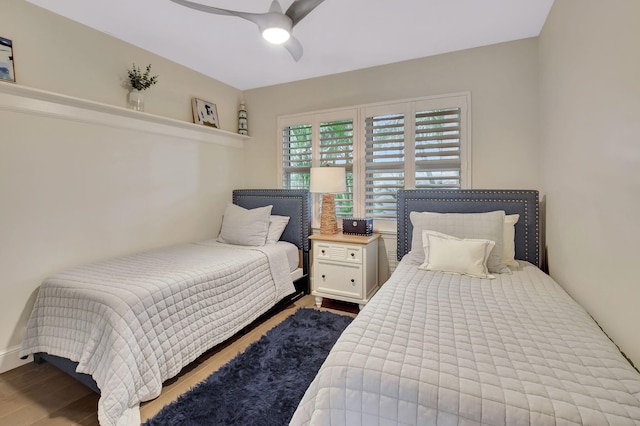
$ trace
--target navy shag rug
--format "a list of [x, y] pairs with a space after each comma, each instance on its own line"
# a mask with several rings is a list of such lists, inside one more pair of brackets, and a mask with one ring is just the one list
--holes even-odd
[[329, 312], [303, 308], [269, 331], [226, 365], [164, 408], [155, 416], [146, 422], [146, 426], [175, 425], [287, 425], [305, 392], [339, 336], [353, 318]]

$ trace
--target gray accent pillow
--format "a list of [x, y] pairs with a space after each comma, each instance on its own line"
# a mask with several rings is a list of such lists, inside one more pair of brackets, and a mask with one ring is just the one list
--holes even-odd
[[505, 215], [504, 210], [484, 213], [445, 213], [423, 212], [410, 212], [410, 219], [413, 226], [411, 254], [413, 260], [421, 264], [425, 261], [422, 238], [422, 230], [435, 231], [462, 239], [484, 239], [494, 241], [495, 245], [487, 261], [488, 270], [493, 273], [512, 273], [503, 262], [503, 231]]
[[273, 205], [248, 210], [234, 204], [228, 203], [225, 210], [221, 230], [217, 240], [218, 242], [238, 245], [251, 246], [264, 246], [267, 238], [270, 220], [270, 215]]

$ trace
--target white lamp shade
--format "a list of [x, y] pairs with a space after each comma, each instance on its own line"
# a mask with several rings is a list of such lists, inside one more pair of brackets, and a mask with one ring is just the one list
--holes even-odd
[[310, 170], [310, 192], [315, 193], [342, 193], [346, 192], [346, 171], [344, 167], [312, 167]]

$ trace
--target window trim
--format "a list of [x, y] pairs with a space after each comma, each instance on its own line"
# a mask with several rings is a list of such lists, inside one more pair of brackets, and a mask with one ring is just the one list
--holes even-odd
[[[405, 113], [405, 117], [412, 117], [412, 120], [405, 120], [405, 138], [414, 139], [415, 113], [421, 109], [431, 109], [460, 107], [461, 136], [460, 157], [460, 181], [462, 189], [472, 189], [472, 177], [471, 168], [472, 162], [471, 119], [471, 91], [460, 92], [356, 105], [348, 107], [336, 108], [278, 116], [276, 133], [277, 173], [278, 188], [283, 188], [283, 160], [282, 127], [303, 124], [311, 124], [313, 145], [319, 140], [320, 122], [352, 118], [354, 123], [353, 136], [353, 170], [354, 178], [353, 199], [354, 217], [364, 217], [364, 196], [365, 142], [364, 122], [365, 118], [379, 112], [383, 114], [391, 111]], [[405, 188], [410, 189], [415, 188], [415, 166], [411, 156], [405, 158]], [[374, 220], [374, 230], [381, 232], [396, 232], [396, 220]], [[312, 225], [315, 228], [319, 226], [320, 203], [321, 198], [319, 194], [313, 194]], [[319, 151], [312, 149], [312, 164], [317, 166], [319, 159]]]
[[[283, 188], [283, 180], [284, 176], [283, 169], [282, 133], [283, 127], [288, 126], [303, 125], [310, 124], [312, 127], [312, 145], [320, 140], [320, 123], [331, 121], [342, 120], [348, 117], [353, 119], [354, 126], [353, 133], [354, 152], [353, 153], [353, 175], [357, 174], [356, 169], [357, 155], [355, 146], [358, 142], [360, 130], [358, 127], [359, 118], [358, 113], [358, 109], [354, 107], [348, 108], [341, 108], [289, 115], [279, 116], [277, 120], [278, 125], [276, 130], [277, 134], [276, 138], [277, 150], [278, 153], [277, 160], [278, 169], [277, 170], [278, 188]], [[312, 228], [319, 228], [320, 224], [320, 220], [321, 194], [312, 194]], [[313, 166], [318, 165], [320, 160], [320, 154], [319, 150], [312, 150], [311, 160]], [[356, 195], [354, 187], [354, 205]]]

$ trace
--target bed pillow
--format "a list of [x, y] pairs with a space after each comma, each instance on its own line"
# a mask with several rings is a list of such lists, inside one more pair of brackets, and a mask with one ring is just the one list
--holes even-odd
[[231, 203], [228, 203], [225, 210], [221, 230], [217, 240], [219, 242], [238, 245], [251, 246], [261, 246], [265, 245], [269, 227], [269, 221], [272, 205], [253, 209], [246, 209]]
[[519, 214], [514, 214], [510, 215], [506, 215], [505, 217], [503, 229], [503, 262], [506, 266], [517, 268], [519, 265], [515, 258], [515, 225], [519, 219]]
[[270, 220], [267, 238], [266, 243], [275, 243], [279, 240], [283, 233], [291, 217], [287, 216], [271, 215]]
[[494, 278], [489, 272], [487, 266], [487, 261], [496, 242], [490, 240], [482, 239], [460, 239], [444, 234], [432, 231], [424, 230], [422, 234], [425, 256], [425, 262], [418, 268], [427, 270], [463, 274], [480, 278]]
[[423, 264], [428, 259], [429, 255], [429, 245], [426, 239], [429, 235], [436, 236], [441, 238], [450, 239], [459, 239], [457, 238], [440, 232], [429, 230], [423, 230], [421, 233], [421, 239], [423, 246], [422, 245], [423, 253]]
[[410, 219], [413, 227], [411, 253], [412, 259], [417, 263], [422, 264], [425, 260], [422, 239], [422, 230], [429, 230], [435, 231], [461, 239], [483, 239], [494, 241], [495, 245], [489, 256], [487, 263], [489, 271], [493, 273], [511, 273], [510, 269], [503, 263], [503, 234], [505, 211], [494, 211], [485, 213], [446, 213], [424, 212], [410, 212]]

